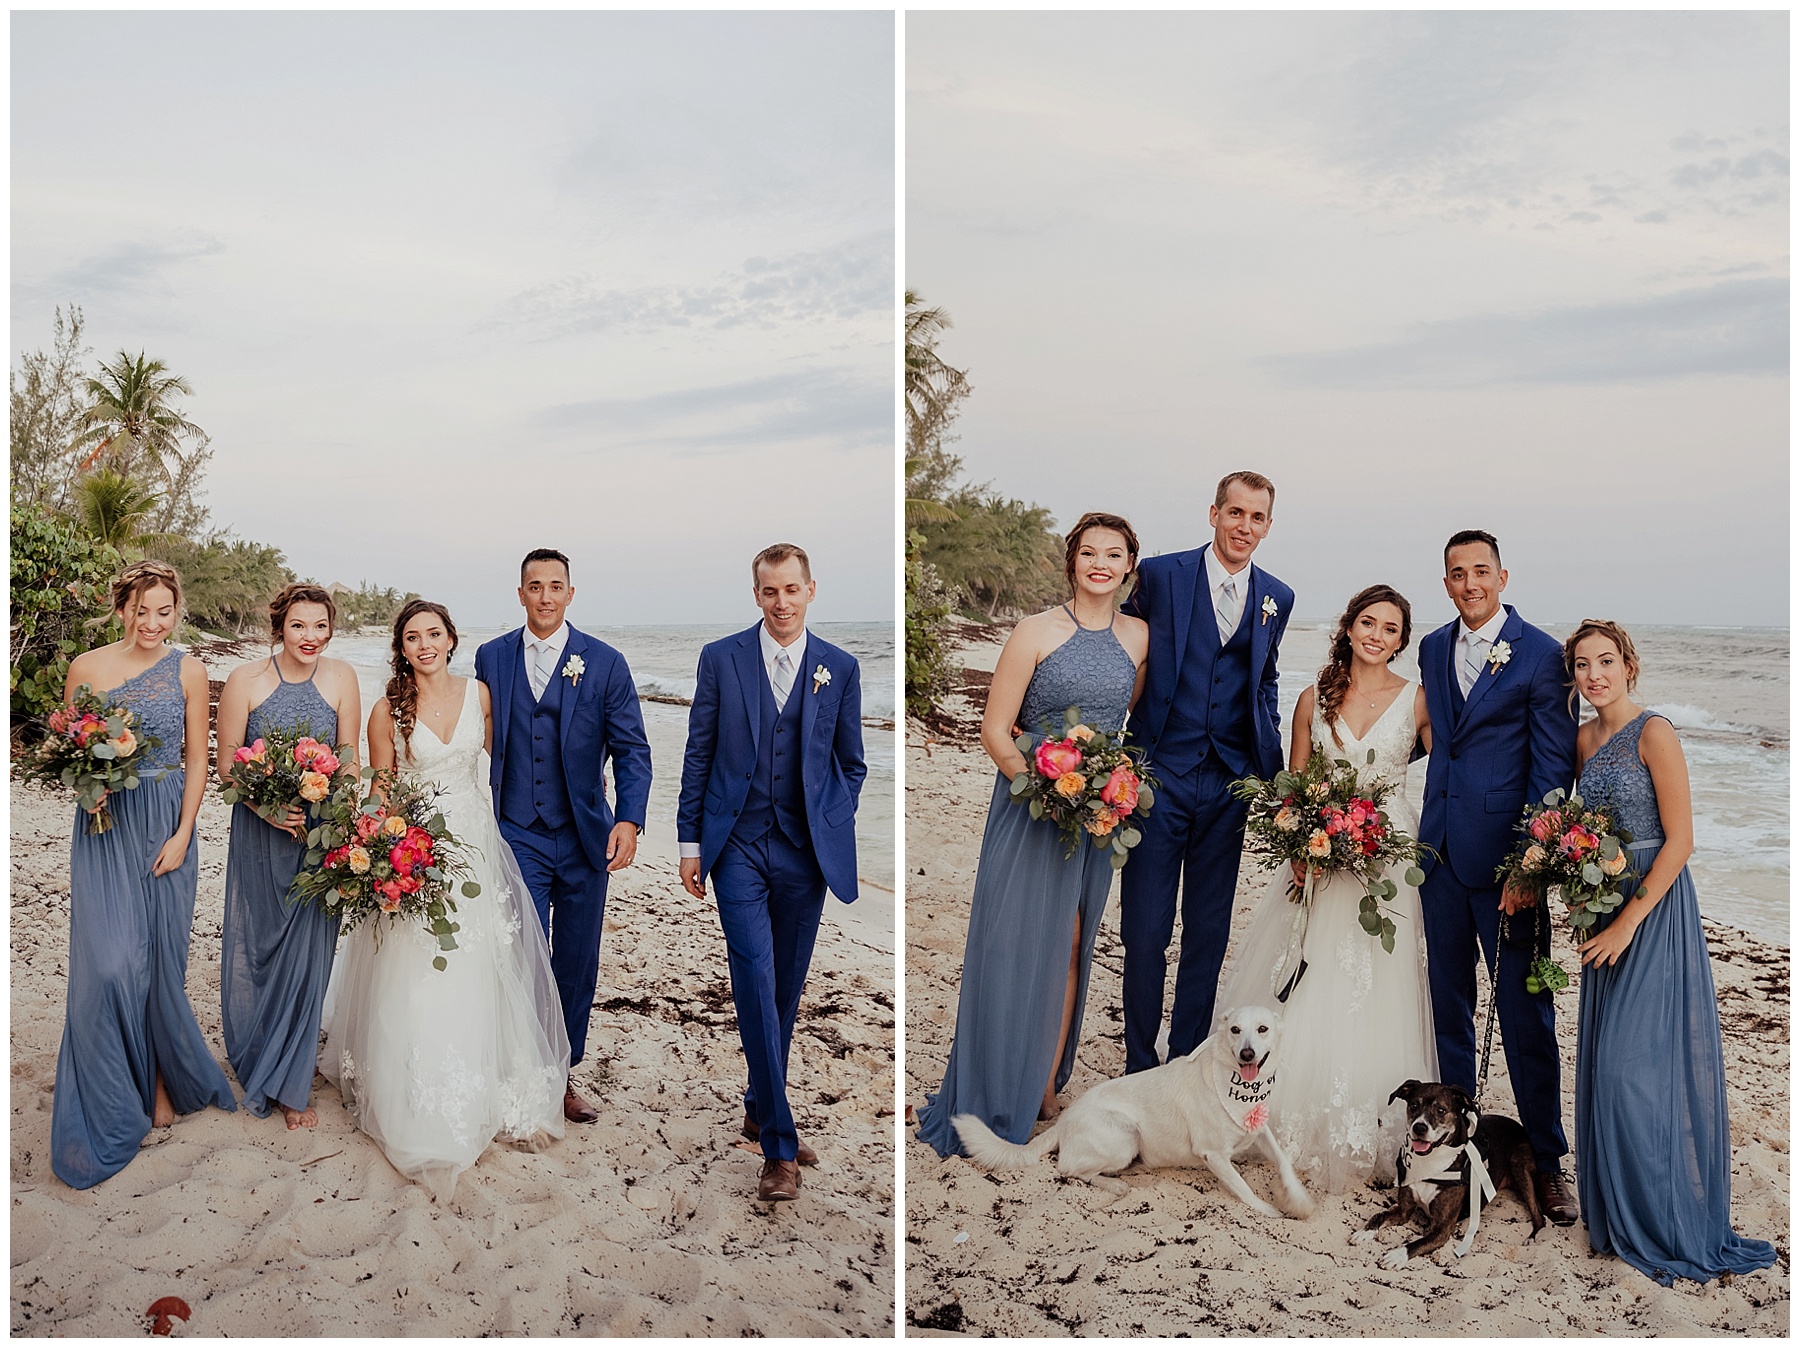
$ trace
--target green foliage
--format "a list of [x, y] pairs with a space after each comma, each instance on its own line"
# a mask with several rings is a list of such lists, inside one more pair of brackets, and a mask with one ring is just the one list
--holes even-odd
[[114, 549], [123, 556], [134, 555], [143, 539], [144, 527], [160, 502], [157, 494], [145, 488], [141, 483], [110, 468], [101, 468], [80, 477], [75, 486], [74, 515], [89, 537]]
[[391, 587], [378, 587], [365, 580], [358, 590], [341, 592], [335, 595], [340, 625], [345, 628], [369, 626], [385, 627], [390, 626], [404, 604], [417, 596], [409, 592], [404, 594]]
[[11, 713], [15, 729], [39, 720], [61, 702], [70, 662], [78, 653], [118, 638], [121, 630], [110, 609], [110, 580], [122, 563], [117, 550], [90, 538], [42, 504], [25, 503], [15, 498], [11, 511]]
[[175, 567], [184, 579], [184, 604], [194, 622], [209, 629], [242, 636], [251, 631], [266, 631], [267, 603], [277, 590], [295, 578], [280, 550], [220, 532], [199, 541], [176, 536], [160, 539], [154, 551], [158, 559]]
[[92, 350], [82, 344], [83, 316], [79, 307], [70, 306], [66, 318], [60, 306], [55, 312], [53, 349], [48, 354], [42, 350], [22, 354], [20, 368], [9, 371], [10, 459], [13, 498], [31, 504], [59, 510], [66, 507], [81, 451], [78, 441], [87, 404], [83, 363]]
[[1028, 612], [1062, 600], [1068, 595], [1063, 570], [1063, 545], [1047, 508], [994, 493], [984, 485], [963, 487], [947, 499], [955, 517], [919, 525], [924, 538], [923, 555], [953, 591], [960, 590], [971, 609], [991, 619], [1005, 612]]
[[906, 708], [908, 715], [925, 715], [950, 686], [949, 660], [940, 631], [951, 610], [949, 596], [935, 570], [920, 554], [921, 535], [914, 531], [909, 534], [906, 558], [905, 661], [906, 671]]

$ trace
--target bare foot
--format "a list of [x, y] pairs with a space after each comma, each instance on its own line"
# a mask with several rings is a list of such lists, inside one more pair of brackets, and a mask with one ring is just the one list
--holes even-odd
[[153, 1126], [159, 1128], [171, 1127], [177, 1116], [160, 1073], [156, 1075], [153, 1109]]
[[318, 1122], [316, 1111], [310, 1107], [303, 1110], [295, 1110], [282, 1105], [282, 1111], [290, 1131], [300, 1128], [314, 1128]]
[[1046, 1092], [1037, 1117], [1039, 1121], [1052, 1121], [1060, 1114], [1061, 1107], [1053, 1090]]

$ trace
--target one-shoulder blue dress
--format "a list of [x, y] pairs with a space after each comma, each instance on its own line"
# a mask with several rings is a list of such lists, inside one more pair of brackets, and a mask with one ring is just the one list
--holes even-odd
[[134, 712], [139, 731], [162, 742], [144, 757], [139, 786], [107, 797], [114, 827], [100, 835], [87, 832], [87, 813], [77, 805], [71, 847], [71, 910], [66, 1015], [55, 1080], [51, 1128], [51, 1164], [56, 1177], [77, 1190], [92, 1187], [124, 1168], [151, 1129], [156, 1074], [160, 1073], [176, 1112], [186, 1114], [213, 1103], [230, 1112], [236, 1107], [227, 1079], [198, 1027], [185, 985], [198, 873], [197, 836], [179, 867], [163, 876], [152, 875], [154, 860], [179, 827], [185, 783], [183, 764], [186, 700], [180, 677], [181, 649], [172, 649], [155, 664], [104, 695]]
[[[233, 808], [225, 887], [221, 987], [225, 1047], [249, 1111], [262, 1118], [281, 1106], [301, 1111], [308, 1106], [318, 1053], [322, 1008], [338, 936], [339, 916], [315, 904], [290, 903], [286, 896], [305, 856], [305, 843], [265, 821], [245, 804]], [[248, 714], [247, 743], [278, 729], [292, 734], [301, 729], [327, 744], [336, 743], [337, 715], [309, 678], [303, 682], [282, 680], [275, 691]]]
[[[1700, 1282], [1768, 1267], [1777, 1256], [1770, 1242], [1740, 1237], [1730, 1223], [1731, 1145], [1717, 997], [1693, 881], [1685, 865], [1667, 893], [1645, 918], [1622, 956], [1610, 966], [1589, 965], [1581, 971], [1575, 1107], [1579, 1197], [1593, 1252], [1615, 1254], [1666, 1287], [1678, 1276]], [[1654, 784], [1637, 748], [1650, 712], [1644, 712], [1605, 742], [1585, 764], [1578, 784], [1584, 799], [1612, 806], [1618, 824], [1634, 836], [1629, 848], [1632, 870], [1647, 876], [1664, 841]], [[1624, 906], [1596, 926], [1602, 931]]]
[[[951, 1119], [973, 1113], [1009, 1142], [1025, 1142], [1031, 1133], [1054, 1065], [1058, 1091], [1068, 1084], [1079, 1042], [1095, 939], [1114, 875], [1107, 851], [1082, 843], [1070, 857], [1062, 831], [1010, 801], [1009, 780], [997, 772], [972, 897], [954, 1040], [942, 1085], [919, 1113], [919, 1137], [944, 1157], [964, 1151]], [[1067, 707], [1078, 706], [1085, 724], [1112, 734], [1124, 724], [1136, 678], [1136, 666], [1110, 629], [1078, 629], [1037, 665], [1024, 695], [1018, 724], [1038, 742], [1046, 729], [1060, 736]], [[1076, 1001], [1064, 1054], [1056, 1058], [1071, 946], [1078, 922], [1081, 941]]]

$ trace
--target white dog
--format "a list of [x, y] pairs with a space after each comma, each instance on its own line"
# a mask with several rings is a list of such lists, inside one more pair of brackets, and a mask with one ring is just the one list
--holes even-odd
[[1232, 1011], [1217, 1031], [1186, 1057], [1096, 1086], [1072, 1103], [1053, 1125], [1025, 1144], [1008, 1143], [973, 1115], [958, 1115], [952, 1122], [974, 1162], [988, 1169], [1017, 1169], [1057, 1152], [1059, 1172], [1079, 1177], [1117, 1196], [1130, 1191], [1126, 1182], [1101, 1177], [1119, 1173], [1139, 1158], [1149, 1167], [1187, 1167], [1204, 1163], [1238, 1199], [1267, 1217], [1282, 1214], [1255, 1194], [1233, 1165], [1233, 1157], [1256, 1145], [1278, 1166], [1288, 1216], [1309, 1217], [1314, 1207], [1269, 1127], [1266, 1103], [1275, 1075], [1274, 1057], [1280, 1034], [1280, 1017], [1265, 1008], [1250, 1006]]

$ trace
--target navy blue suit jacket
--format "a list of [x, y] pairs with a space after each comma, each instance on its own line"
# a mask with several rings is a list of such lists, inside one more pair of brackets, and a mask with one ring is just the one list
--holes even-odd
[[[761, 624], [706, 645], [701, 652], [685, 750], [678, 813], [678, 841], [700, 844], [702, 875], [711, 873], [747, 798], [758, 755], [760, 685], [767, 681], [758, 634]], [[845, 903], [858, 895], [854, 826], [856, 809], [866, 772], [862, 741], [859, 664], [849, 653], [809, 632], [792, 695], [801, 696], [802, 781], [813, 850], [829, 890]], [[830, 673], [829, 681], [819, 685], [815, 675], [821, 665]]]
[[[1429, 633], [1420, 643], [1419, 663], [1433, 731], [1420, 828], [1421, 841], [1449, 860], [1453, 875], [1465, 886], [1476, 889], [1497, 887], [1496, 871], [1515, 841], [1515, 830], [1527, 801], [1538, 801], [1553, 788], [1570, 788], [1574, 775], [1577, 721], [1569, 703], [1570, 683], [1559, 642], [1519, 617], [1511, 605], [1506, 605], [1507, 618], [1497, 639], [1508, 644], [1511, 657], [1501, 666], [1484, 665], [1459, 715], [1452, 704], [1457, 621]], [[1437, 859], [1428, 855], [1422, 863], [1428, 874]]]
[[[644, 831], [652, 773], [650, 752], [634, 683], [623, 654], [606, 644], [571, 627], [556, 678], [562, 678], [570, 656], [579, 656], [586, 668], [562, 694], [560, 728], [563, 761], [578, 838], [591, 866], [604, 871], [609, 836], [615, 822], [631, 822]], [[508, 709], [515, 680], [523, 676], [524, 628], [485, 642], [476, 653], [476, 677], [488, 686], [493, 710], [493, 739], [490, 781], [497, 816], [501, 811], [500, 796], [509, 729]], [[603, 770], [609, 756], [613, 765], [616, 804], [608, 804]]]
[[[1145, 559], [1139, 563], [1137, 585], [1122, 611], [1143, 618], [1151, 628], [1144, 689], [1131, 715], [1131, 739], [1147, 749], [1160, 736], [1168, 718], [1186, 654], [1197, 592], [1201, 587], [1207, 547]], [[1253, 719], [1254, 773], [1270, 778], [1285, 764], [1280, 732], [1277, 661], [1279, 645], [1290, 616], [1294, 595], [1288, 586], [1253, 563], [1249, 567], [1251, 582], [1243, 619], [1251, 623], [1251, 705], [1237, 712]], [[1193, 764], [1171, 763], [1163, 765], [1177, 773], [1188, 770]], [[1273, 597], [1276, 613], [1265, 616], [1264, 602]]]

